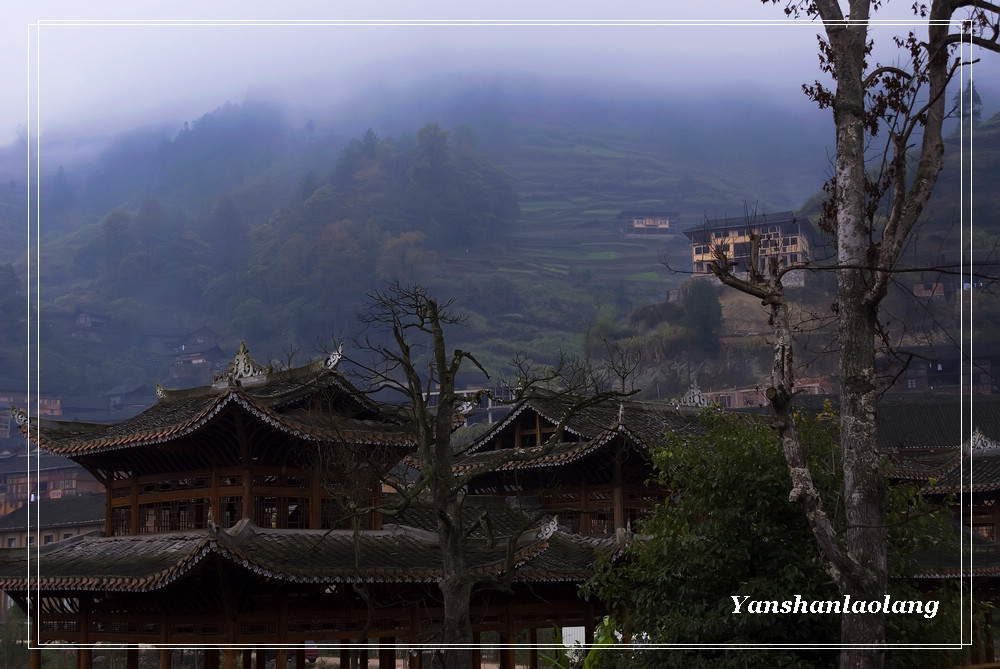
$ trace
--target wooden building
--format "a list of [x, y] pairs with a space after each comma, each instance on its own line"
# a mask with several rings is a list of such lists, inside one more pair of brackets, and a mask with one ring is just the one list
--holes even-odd
[[622, 237], [645, 236], [661, 236], [671, 234], [671, 221], [676, 219], [677, 215], [672, 213], [645, 211], [623, 211], [616, 217], [619, 233]]
[[[736, 271], [746, 273], [751, 253], [751, 235], [760, 236], [760, 257], [759, 270], [766, 273], [768, 257], [778, 257], [779, 267], [787, 267], [806, 263], [812, 259], [816, 240], [814, 228], [806, 218], [796, 216], [794, 212], [788, 211], [751, 218], [741, 217], [707, 220], [701, 225], [683, 230], [684, 235], [690, 240], [692, 252], [692, 269], [695, 274], [709, 274], [708, 264], [715, 259], [716, 252], [721, 252], [736, 263]], [[803, 283], [802, 271], [786, 274], [785, 285], [795, 285]]]
[[[395, 667], [396, 649], [434, 646], [443, 616], [438, 587], [442, 562], [434, 511], [415, 503], [386, 517], [373, 509], [386, 500], [381, 482], [418, 463], [411, 455], [415, 441], [398, 408], [377, 404], [356, 390], [336, 369], [338, 354], [296, 369], [277, 371], [261, 368], [242, 346], [228, 370], [210, 386], [176, 391], [158, 389], [158, 402], [140, 415], [112, 424], [71, 423], [14, 415], [23, 431], [44, 449], [73, 458], [106, 486], [106, 517], [101, 535], [76, 537], [34, 550], [30, 577], [25, 549], [0, 549], [0, 586], [24, 609], [33, 596], [36, 642], [68, 641], [78, 644], [80, 669], [90, 668], [92, 644], [101, 642], [128, 644], [128, 669], [138, 667], [138, 644], [160, 647], [160, 669], [169, 667], [171, 646], [204, 647], [206, 666], [265, 667], [265, 648], [295, 647], [295, 665], [304, 666], [304, 643], [340, 644], [343, 658], [363, 638], [380, 667]], [[504, 420], [467, 445], [456, 460], [456, 476], [471, 472], [464, 513], [469, 513], [467, 557], [480, 584], [472, 601], [474, 635], [492, 632], [510, 645], [518, 632], [559, 627], [583, 627], [591, 635], [600, 610], [577, 596], [577, 585], [589, 576], [592, 563], [616, 550], [618, 530], [664, 495], [642, 487], [651, 472], [644, 454], [666, 428], [695, 429], [693, 419], [668, 407], [631, 402], [598, 405], [552, 396], [536, 396], [516, 404]], [[513, 645], [502, 652], [500, 666], [513, 668]], [[410, 653], [409, 666], [420, 666], [421, 654]], [[285, 653], [277, 653], [277, 667], [286, 665]], [[541, 446], [555, 433], [557, 445]]]

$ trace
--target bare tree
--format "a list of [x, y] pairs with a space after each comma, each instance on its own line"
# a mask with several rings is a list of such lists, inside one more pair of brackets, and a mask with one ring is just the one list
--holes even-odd
[[[443, 648], [435, 657], [436, 664], [453, 669], [473, 667], [471, 612], [470, 607], [473, 589], [487, 580], [475, 574], [465, 555], [470, 536], [490, 520], [481, 514], [464, 510], [465, 491], [472, 478], [502, 463], [540, 455], [540, 450], [524, 453], [498, 451], [493, 460], [487, 458], [469, 472], [456, 473], [452, 438], [453, 428], [480, 398], [470, 398], [456, 389], [456, 380], [464, 365], [470, 365], [489, 376], [471, 353], [458, 349], [448, 352], [445, 328], [462, 324], [465, 318], [451, 310], [451, 302], [438, 302], [424, 286], [404, 286], [393, 281], [386, 290], [373, 292], [368, 310], [359, 316], [362, 322], [389, 334], [389, 342], [370, 337], [362, 345], [374, 354], [375, 362], [362, 370], [367, 392], [390, 391], [403, 399], [402, 408], [413, 431], [417, 448], [415, 459], [420, 471], [415, 481], [390, 482], [400, 494], [395, 508], [379, 508], [382, 513], [393, 514], [416, 502], [427, 505], [436, 516], [442, 559], [442, 577], [439, 582], [444, 612], [439, 640]], [[574, 359], [561, 358], [555, 366], [540, 366], [523, 356], [513, 360], [517, 379], [511, 386], [514, 401], [538, 386], [553, 388], [573, 398], [543, 450], [554, 447], [562, 436], [566, 421], [583, 408], [632, 393], [613, 390], [615, 383], [627, 388], [628, 380], [625, 368], [596, 370]], [[485, 583], [486, 587], [510, 588], [513, 568], [505, 570], [504, 578]], [[509, 564], [513, 565], [515, 539], [525, 527], [506, 538]], [[437, 395], [437, 406], [430, 406], [434, 391]]]
[[[943, 164], [942, 124], [946, 114], [946, 87], [961, 64], [955, 49], [961, 42], [1000, 52], [1000, 6], [979, 0], [936, 0], [914, 4], [914, 12], [926, 21], [926, 39], [912, 33], [895, 41], [908, 66], [868, 65], [872, 46], [868, 22], [881, 4], [880, 0], [762, 0], [783, 5], [788, 16], [821, 19], [824, 33], [819, 37], [821, 68], [835, 80], [833, 90], [818, 82], [803, 89], [819, 106], [832, 108], [836, 132], [836, 160], [821, 227], [835, 234], [839, 354], [841, 439], [844, 456], [844, 498], [846, 529], [839, 534], [824, 510], [803, 457], [790, 404], [794, 391], [791, 332], [788, 326], [788, 306], [780, 279], [788, 270], [769, 258], [767, 277], [758, 266], [759, 238], [746, 276], [740, 276], [724, 253], [717, 253], [709, 269], [726, 284], [760, 298], [771, 311], [775, 337], [772, 387], [767, 390], [793, 482], [791, 498], [802, 505], [829, 571], [842, 593], [862, 600], [882, 597], [886, 589], [885, 474], [877, 446], [876, 420], [878, 391], [875, 362], [880, 307], [907, 241], [931, 195]], [[882, 613], [846, 613], [842, 620], [842, 667], [881, 667], [884, 661], [885, 619]], [[873, 166], [865, 157], [871, 136], [887, 132], [886, 147]]]

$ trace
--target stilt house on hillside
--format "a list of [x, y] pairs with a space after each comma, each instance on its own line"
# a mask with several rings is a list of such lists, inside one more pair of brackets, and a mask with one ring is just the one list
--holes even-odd
[[[437, 583], [442, 571], [435, 513], [417, 503], [387, 515], [376, 510], [393, 506], [382, 482], [412, 464], [415, 440], [399, 407], [377, 404], [361, 393], [336, 369], [339, 355], [282, 372], [261, 368], [242, 346], [228, 370], [210, 386], [174, 391], [158, 388], [158, 402], [139, 415], [111, 425], [43, 420], [14, 411], [19, 428], [41, 447], [81, 464], [106, 486], [104, 530], [31, 550], [0, 550], [0, 587], [26, 610], [30, 598], [37, 644], [64, 641], [78, 644], [78, 667], [91, 667], [93, 643], [127, 644], [127, 669], [138, 668], [140, 643], [160, 647], [159, 667], [171, 667], [171, 647], [202, 647], [206, 667], [265, 667], [267, 648], [296, 647], [291, 659], [277, 652], [276, 667], [305, 665], [305, 643], [341, 644], [342, 659], [361, 638], [378, 644], [378, 667], [396, 667], [396, 650], [435, 643], [443, 615]], [[464, 511], [469, 514], [467, 556], [480, 583], [472, 602], [474, 633], [496, 632], [509, 643], [524, 629], [530, 642], [541, 628], [579, 626], [591, 637], [600, 609], [578, 597], [577, 585], [589, 576], [594, 561], [615, 551], [619, 530], [666, 493], [642, 486], [651, 473], [645, 453], [666, 429], [697, 429], [695, 419], [666, 406], [627, 402], [593, 405], [559, 396], [537, 396], [515, 404], [508, 416], [457, 455], [455, 473], [472, 472]], [[512, 646], [501, 652], [501, 666], [514, 669]], [[421, 652], [408, 653], [409, 667], [421, 666]], [[30, 655], [33, 669], [41, 667], [38, 648]], [[528, 664], [538, 666], [538, 653], [532, 653]], [[541, 446], [554, 433], [556, 446]]]
[[[818, 240], [815, 229], [806, 217], [800, 217], [791, 211], [772, 214], [756, 216], [750, 220], [746, 217], [741, 217], [707, 220], [701, 225], [686, 229], [682, 232], [691, 241], [692, 257], [692, 269], [695, 274], [710, 274], [708, 264], [715, 259], [715, 253], [720, 252], [736, 264], [738, 272], [746, 272], [751, 255], [751, 238], [755, 235], [760, 237], [760, 265], [758, 269], [766, 274], [768, 257], [776, 257], [781, 268], [805, 263], [813, 259]], [[803, 283], [803, 272], [792, 272], [785, 276], [785, 285], [795, 285]]]

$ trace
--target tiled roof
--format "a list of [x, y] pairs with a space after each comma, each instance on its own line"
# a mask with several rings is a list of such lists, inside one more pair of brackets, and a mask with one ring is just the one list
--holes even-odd
[[[142, 413], [114, 424], [70, 422], [43, 419], [31, 421], [29, 433], [32, 439], [49, 451], [71, 456], [160, 443], [194, 432], [205, 425], [230, 405], [276, 428], [306, 440], [322, 441], [343, 440], [365, 443], [390, 443], [408, 445], [413, 437], [401, 422], [355, 389], [336, 371], [315, 363], [307, 366], [244, 379], [240, 381], [177, 391], [162, 390], [158, 402]], [[348, 416], [337, 416], [325, 411], [322, 415], [289, 410], [292, 405], [320, 393], [335, 393], [344, 398], [350, 407]]]
[[593, 439], [584, 441], [561, 443], [554, 446], [541, 445], [523, 449], [504, 449], [504, 451], [481, 451], [456, 459], [454, 471], [462, 473], [479, 470], [483, 472], [556, 466], [570, 463], [597, 451], [614, 442], [615, 437], [624, 436], [634, 443], [643, 443], [623, 426], [619, 425], [604, 432]]
[[642, 441], [647, 447], [656, 444], [668, 432], [683, 434], [697, 433], [702, 431], [695, 414], [683, 411], [669, 404], [618, 399], [609, 399], [593, 405], [576, 406], [585, 399], [576, 395], [547, 394], [533, 394], [515, 404], [507, 415], [491, 429], [474, 441], [464, 450], [463, 455], [471, 455], [491, 443], [496, 436], [517, 420], [526, 412], [536, 413], [551, 424], [558, 424], [565, 415], [570, 414], [564, 429], [588, 441], [599, 440], [612, 431], [622, 429], [633, 438]]
[[880, 446], [887, 449], [904, 448], [945, 448], [958, 446], [968, 440], [973, 430], [977, 430], [988, 439], [1000, 443], [1000, 395], [975, 395], [962, 398], [957, 395], [914, 395], [901, 397], [888, 397], [879, 403], [877, 422]]
[[[996, 576], [1000, 575], [1000, 544], [983, 537], [955, 519], [953, 523], [956, 534], [961, 533], [961, 538], [956, 536], [956, 546], [953, 550], [939, 549], [921, 552], [915, 556], [922, 569], [916, 578], [938, 579], [943, 578]], [[962, 547], [962, 551], [958, 551], [958, 546]]]
[[29, 513], [35, 527], [45, 528], [91, 524], [103, 524], [106, 511], [105, 496], [102, 492], [82, 495], [68, 496], [56, 499], [44, 499], [21, 507], [0, 518], [0, 530], [12, 530], [29, 529]]
[[937, 495], [976, 492], [988, 492], [1000, 490], [1000, 450], [993, 449], [963, 454], [956, 448], [944, 453], [903, 455], [891, 474], [895, 479], [925, 482], [921, 490], [922, 494]]
[[[440, 545], [436, 533], [424, 529], [391, 524], [378, 531], [366, 531], [356, 535], [351, 531], [260, 529], [244, 520], [228, 531], [214, 532], [209, 530], [115, 537], [83, 536], [39, 548], [37, 569], [29, 575], [27, 550], [0, 549], [0, 589], [21, 590], [36, 586], [46, 590], [147, 592], [158, 589], [181, 578], [212, 555], [239, 567], [273, 580], [304, 583], [367, 582], [435, 582], [442, 577]], [[537, 524], [516, 536], [513, 557], [516, 570], [514, 580], [550, 581], [581, 580], [587, 576], [589, 567], [601, 553], [610, 553], [611, 543], [566, 536], [556, 530], [553, 522]], [[467, 540], [466, 560], [474, 574], [484, 578], [500, 575], [508, 565], [507, 542], [474, 537]]]

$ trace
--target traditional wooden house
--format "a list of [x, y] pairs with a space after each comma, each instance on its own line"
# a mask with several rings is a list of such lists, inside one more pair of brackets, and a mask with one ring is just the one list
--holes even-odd
[[[751, 238], [755, 235], [760, 237], [760, 271], [767, 272], [766, 262], [769, 257], [777, 257], [780, 267], [787, 267], [806, 263], [813, 258], [816, 241], [815, 230], [807, 218], [796, 216], [794, 212], [789, 211], [752, 218], [741, 217], [707, 220], [701, 225], [683, 230], [683, 234], [690, 240], [692, 252], [692, 269], [695, 274], [709, 274], [708, 264], [715, 259], [716, 252], [721, 252], [736, 263], [737, 272], [745, 273], [751, 256]], [[792, 272], [784, 278], [786, 285], [797, 285], [803, 282], [803, 272]]]
[[456, 472], [469, 478], [470, 493], [499, 496], [523, 509], [540, 510], [557, 514], [561, 526], [566, 531], [587, 536], [613, 535], [630, 527], [631, 523], [666, 498], [666, 490], [645, 484], [651, 475], [650, 449], [661, 442], [667, 432], [684, 434], [701, 431], [694, 412], [659, 403], [616, 400], [591, 403], [585, 398], [554, 394], [535, 394], [515, 404], [505, 418], [461, 450], [456, 459]]
[[[443, 571], [435, 514], [417, 501], [389, 517], [376, 511], [384, 495], [381, 483], [416, 444], [397, 408], [374, 403], [335, 370], [339, 355], [294, 369], [275, 371], [257, 365], [242, 346], [235, 359], [212, 385], [175, 392], [158, 388], [158, 402], [139, 415], [113, 424], [59, 422], [14, 414], [22, 430], [38, 445], [80, 463], [106, 486], [104, 532], [33, 549], [0, 550], [0, 587], [24, 609], [31, 600], [35, 642], [67, 641], [77, 644], [80, 669], [89, 668], [93, 643], [127, 644], [127, 668], [136, 669], [140, 643], [160, 647], [160, 669], [171, 667], [171, 647], [204, 647], [206, 667], [265, 667], [267, 648], [294, 646], [296, 666], [305, 666], [304, 643], [341, 644], [342, 657], [360, 639], [377, 640], [379, 667], [396, 667], [396, 649], [435, 643], [443, 616], [437, 582]], [[472, 602], [474, 633], [497, 632], [510, 644], [517, 632], [572, 625], [592, 630], [599, 610], [577, 597], [577, 584], [587, 577], [593, 561], [615, 549], [615, 536], [581, 536], [564, 528], [539, 505], [531, 514], [497, 497], [469, 495], [466, 502], [470, 531], [466, 557], [480, 583]], [[534, 444], [554, 425], [566, 444], [523, 465], [540, 469], [550, 455], [560, 468], [599, 483], [580, 501], [594, 535], [626, 522], [631, 508], [648, 502], [630, 497], [637, 470], [631, 451], [641, 451], [659, 424], [648, 410], [589, 407], [574, 420], [553, 423], [557, 400], [539, 400], [516, 407], [514, 415], [466, 450], [459, 468], [472, 466], [487, 448], [511, 446], [510, 455], [530, 450], [527, 423], [535, 424]], [[489, 492], [507, 478], [483, 471], [469, 492]], [[551, 476], [532, 479], [539, 494], [553, 489]], [[501, 655], [501, 666], [514, 667], [512, 645]], [[609, 525], [599, 532], [595, 522], [603, 512]], [[409, 654], [409, 666], [420, 666], [420, 652]], [[286, 654], [278, 652], [275, 666], [286, 666]], [[32, 667], [40, 667], [40, 651], [33, 650]]]
[[616, 218], [620, 236], [624, 237], [641, 236], [661, 236], [671, 234], [671, 220], [676, 219], [677, 215], [672, 213], [645, 211], [622, 211]]

